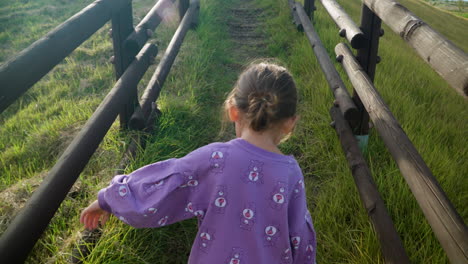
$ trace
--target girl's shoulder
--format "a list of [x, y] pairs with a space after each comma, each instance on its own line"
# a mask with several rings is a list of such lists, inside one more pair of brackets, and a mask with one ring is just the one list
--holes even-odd
[[293, 170], [300, 170], [298, 163], [293, 155], [285, 155], [268, 151], [252, 144], [240, 138], [236, 138], [226, 142], [214, 142], [199, 148], [192, 153], [198, 153], [198, 155], [209, 156], [210, 161], [216, 162], [219, 161], [230, 161], [233, 157], [237, 164], [238, 163], [254, 160], [262, 163], [268, 166], [275, 166], [286, 167]]
[[251, 155], [256, 157], [266, 162], [281, 163], [291, 165], [297, 165], [297, 161], [295, 159], [292, 155], [286, 155], [273, 152], [267, 150], [259, 147], [241, 138], [237, 138], [226, 143], [230, 144], [237, 149], [247, 154], [247, 155]]

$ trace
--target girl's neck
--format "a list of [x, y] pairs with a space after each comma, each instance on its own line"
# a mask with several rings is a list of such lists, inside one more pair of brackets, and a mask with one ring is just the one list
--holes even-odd
[[269, 131], [265, 131], [260, 133], [254, 131], [250, 129], [243, 129], [239, 137], [256, 146], [266, 150], [272, 152], [280, 154], [283, 154], [278, 148], [277, 146], [280, 141], [279, 137], [273, 133], [269, 133]]

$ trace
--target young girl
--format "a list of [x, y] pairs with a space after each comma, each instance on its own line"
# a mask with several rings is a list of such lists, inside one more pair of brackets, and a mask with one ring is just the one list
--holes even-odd
[[292, 132], [297, 120], [296, 113], [297, 95], [295, 83], [285, 68], [270, 63], [259, 63], [251, 66], [241, 74], [234, 88], [225, 102], [225, 108], [230, 120], [235, 123], [236, 139], [223, 143], [213, 143], [198, 149], [182, 158], [162, 161], [141, 168], [128, 175], [117, 175], [109, 186], [99, 191], [97, 200], [82, 212], [80, 220], [89, 229], [97, 228], [99, 220], [103, 225], [111, 213], [124, 222], [138, 228], [164, 226], [197, 216], [199, 229], [191, 250], [189, 263], [204, 264], [224, 263], [231, 264], [315, 263], [316, 247], [316, 238], [310, 214], [307, 209], [303, 175], [294, 157], [283, 155], [277, 146], [284, 137]]

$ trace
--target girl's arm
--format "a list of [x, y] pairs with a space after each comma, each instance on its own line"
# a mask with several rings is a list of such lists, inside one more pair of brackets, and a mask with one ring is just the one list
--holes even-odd
[[81, 219], [87, 228], [97, 228], [97, 221], [105, 222], [107, 215], [103, 212], [111, 213], [124, 222], [137, 228], [146, 227], [158, 227], [168, 225], [172, 223], [196, 216], [202, 217], [206, 211], [209, 202], [205, 200], [209, 185], [205, 183], [209, 176], [209, 161], [212, 149], [205, 146], [179, 159], [171, 159], [148, 165], [137, 170], [128, 175], [119, 175], [114, 177], [109, 186], [99, 191], [98, 200], [84, 210]]
[[294, 263], [316, 264], [316, 234], [313, 225], [312, 219], [307, 207], [306, 199], [303, 176], [302, 175], [295, 185], [289, 202], [289, 206], [288, 210], [289, 218], [288, 220], [289, 224], [291, 248]]

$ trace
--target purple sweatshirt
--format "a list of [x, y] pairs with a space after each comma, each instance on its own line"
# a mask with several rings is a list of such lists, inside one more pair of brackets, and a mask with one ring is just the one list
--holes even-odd
[[300, 168], [293, 157], [270, 152], [251, 144], [243, 139], [235, 139], [225, 143], [213, 143], [198, 149], [179, 159], [171, 159], [145, 166], [128, 175], [119, 175], [113, 178], [110, 186], [99, 191], [98, 200], [101, 208], [110, 212], [124, 222], [137, 228], [150, 227], [162, 227], [186, 219], [197, 217], [199, 229], [191, 250], [189, 264], [213, 264], [217, 263], [236, 264], [287, 264], [300, 263], [314, 264], [316, 253], [316, 239], [311, 217], [307, 208], [303, 176]]

